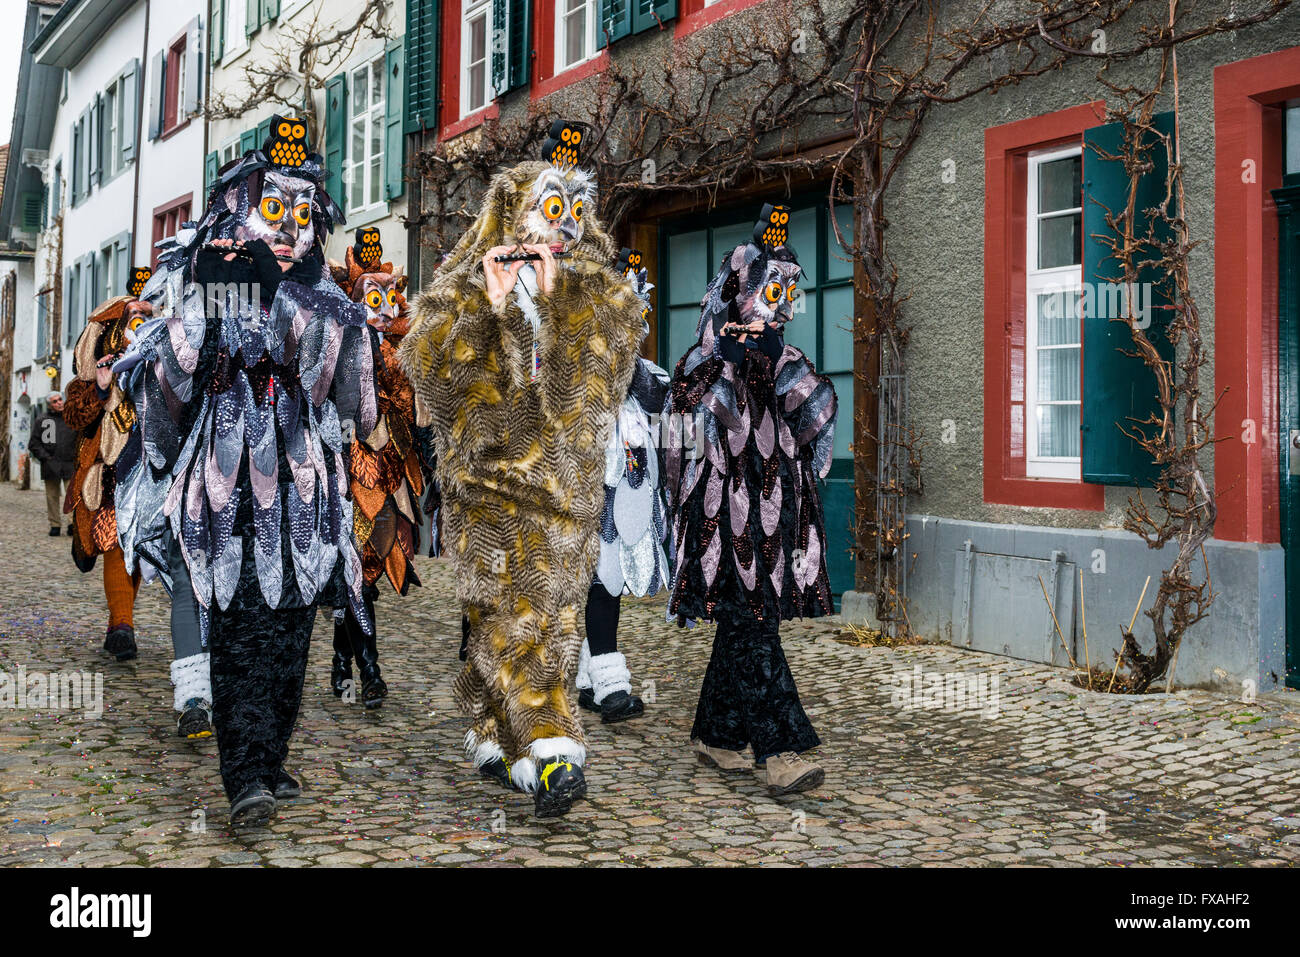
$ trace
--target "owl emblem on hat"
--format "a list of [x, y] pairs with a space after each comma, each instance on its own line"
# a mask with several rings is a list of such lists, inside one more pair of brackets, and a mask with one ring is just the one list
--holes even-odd
[[132, 268], [131, 277], [127, 285], [127, 291], [129, 295], [135, 298], [139, 298], [152, 275], [152, 268], [145, 266], [138, 266]]
[[355, 232], [354, 257], [359, 264], [369, 267], [379, 263], [383, 255], [383, 251], [379, 229], [374, 227], [362, 227]]
[[774, 249], [787, 245], [790, 208], [784, 205], [764, 204], [759, 219], [754, 228], [753, 239], [755, 245], [769, 249]]
[[635, 276], [643, 267], [643, 255], [639, 250], [622, 247], [616, 265], [616, 271], [624, 275]]
[[548, 131], [548, 136], [543, 145], [543, 159], [562, 171], [576, 167], [581, 161], [584, 141], [588, 138], [589, 128], [584, 124], [560, 120], [555, 120]]
[[275, 115], [272, 120], [270, 136], [264, 148], [265, 155], [273, 165], [291, 168], [301, 167], [307, 158], [307, 130], [304, 122], [297, 118]]

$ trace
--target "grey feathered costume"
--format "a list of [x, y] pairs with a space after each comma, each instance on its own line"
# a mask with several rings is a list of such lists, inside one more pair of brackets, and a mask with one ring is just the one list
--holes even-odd
[[[375, 423], [374, 340], [363, 305], [349, 301], [324, 269], [323, 238], [342, 215], [323, 189], [321, 159], [274, 133], [303, 128], [297, 120], [275, 117], [271, 141], [223, 169], [201, 221], [187, 226], [163, 253], [158, 270], [144, 291], [156, 314], [115, 368], [132, 394], [141, 420], [142, 453], [119, 487], [119, 533], [129, 569], [140, 559], [172, 584], [168, 552], [180, 549], [211, 647], [215, 714], [226, 791], [232, 797], [257, 784], [274, 790], [296, 714], [316, 604], [349, 605], [369, 630], [361, 598], [362, 566], [353, 541], [353, 516], [342, 455], [345, 436], [367, 437]], [[241, 245], [214, 247], [222, 239]]]

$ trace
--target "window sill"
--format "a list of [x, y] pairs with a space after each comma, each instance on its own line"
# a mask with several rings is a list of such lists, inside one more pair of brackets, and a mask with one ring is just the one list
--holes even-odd
[[222, 56], [215, 65], [219, 68], [226, 68], [232, 65], [246, 55], [252, 47], [247, 42], [237, 50], [223, 52]]
[[997, 504], [1036, 508], [1054, 508], [1093, 511], [1103, 511], [1105, 506], [1105, 486], [1068, 480], [1019, 476], [985, 476], [983, 499], [986, 504]]
[[595, 56], [548, 78], [539, 78], [530, 88], [530, 98], [534, 101], [541, 99], [559, 90], [604, 71], [610, 64], [609, 49], [605, 48]]
[[384, 201], [377, 205], [353, 211], [345, 212], [348, 219], [347, 225], [350, 228], [361, 228], [386, 218], [391, 214], [390, 201]]
[[743, 9], [758, 5], [764, 0], [717, 0], [719, 1], [693, 12], [678, 20], [674, 29], [674, 38], [683, 38], [711, 25]]
[[488, 120], [496, 120], [499, 115], [499, 104], [494, 101], [485, 107], [443, 127], [440, 131], [439, 140], [446, 140], [460, 135], [481, 125]]
[[184, 130], [190, 125], [192, 118], [186, 118], [185, 120], [177, 123], [161, 132], [158, 138], [158, 142], [163, 142], [180, 132]]

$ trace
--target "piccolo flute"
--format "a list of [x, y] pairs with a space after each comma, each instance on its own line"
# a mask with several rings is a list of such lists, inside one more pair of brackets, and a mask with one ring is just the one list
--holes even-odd
[[[494, 256], [494, 262], [503, 263], [521, 261], [538, 261], [542, 259], [541, 254], [531, 253], [516, 253]], [[553, 258], [568, 258], [571, 253], [564, 251], [552, 253]]]

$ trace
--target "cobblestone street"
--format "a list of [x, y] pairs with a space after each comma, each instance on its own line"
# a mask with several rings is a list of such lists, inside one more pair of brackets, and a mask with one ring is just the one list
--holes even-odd
[[[120, 665], [101, 655], [104, 608], [99, 571], [78, 575], [70, 560], [68, 538], [47, 538], [42, 493], [0, 486], [0, 669], [33, 672], [88, 671], [103, 673], [104, 716], [94, 721], [80, 712], [0, 709], [0, 865], [345, 865], [431, 864], [798, 865], [1285, 865], [1300, 862], [1300, 695], [1265, 695], [1253, 704], [1203, 690], [1134, 698], [1079, 692], [1060, 670], [935, 646], [895, 650], [855, 647], [837, 639], [838, 621], [785, 626], [785, 648], [809, 712], [823, 738], [824, 787], [807, 794], [772, 800], [754, 776], [727, 776], [697, 764], [687, 740], [712, 629], [685, 632], [663, 622], [663, 602], [625, 602], [621, 638], [638, 688], [652, 701], [643, 719], [611, 727], [589, 723], [589, 799], [559, 821], [534, 821], [531, 798], [502, 791], [472, 773], [460, 750], [465, 725], [451, 701], [460, 619], [446, 563], [420, 559], [424, 587], [404, 600], [387, 593], [379, 603], [381, 658], [392, 697], [377, 713], [337, 701], [328, 691], [329, 623], [319, 619], [289, 770], [302, 776], [304, 796], [284, 805], [271, 828], [233, 837], [227, 830], [214, 739], [190, 743], [175, 737], [165, 596], [159, 584], [143, 587], [137, 609], [140, 658]], [[902, 691], [900, 677], [915, 674], [960, 676], [968, 705], [959, 711]]]

